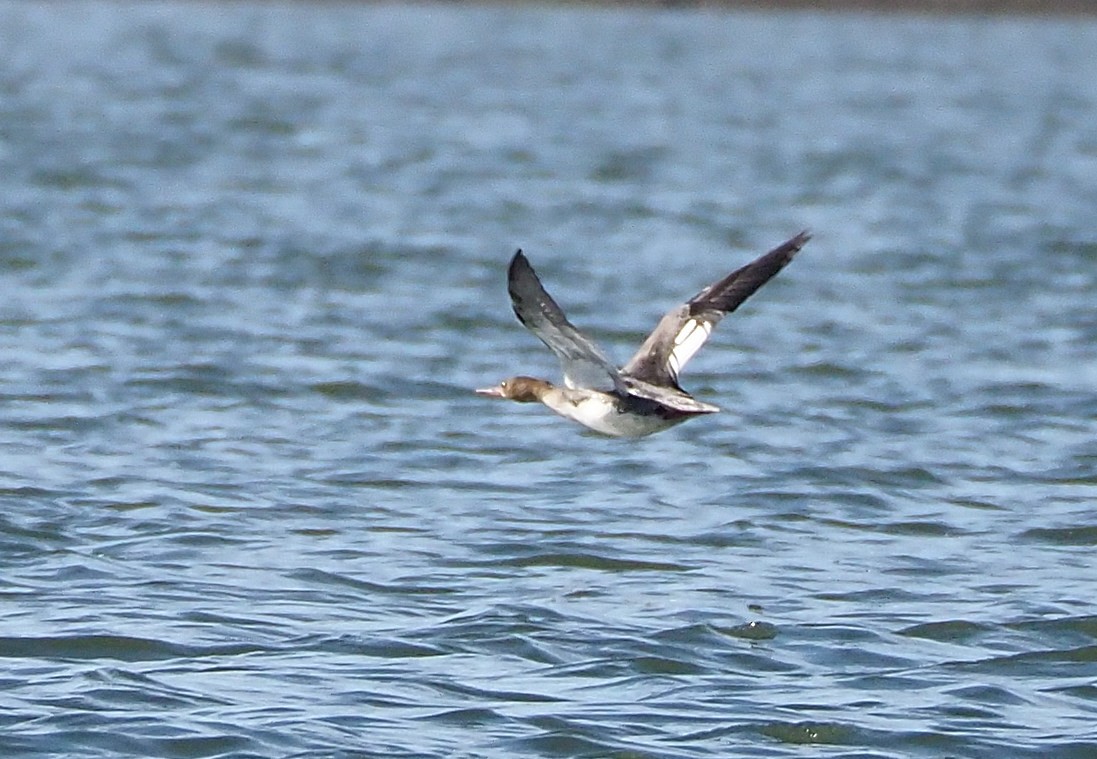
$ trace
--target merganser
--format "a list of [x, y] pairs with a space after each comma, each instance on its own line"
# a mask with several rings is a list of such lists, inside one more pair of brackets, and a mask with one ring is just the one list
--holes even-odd
[[637, 352], [621, 369], [615, 368], [599, 347], [569, 322], [561, 308], [544, 289], [536, 273], [520, 249], [514, 254], [508, 269], [508, 289], [516, 317], [554, 353], [562, 364], [565, 385], [559, 386], [542, 379], [525, 376], [511, 377], [494, 387], [475, 390], [479, 394], [522, 402], [541, 402], [551, 410], [604, 435], [619, 437], [641, 437], [661, 431], [696, 416], [718, 412], [720, 408], [694, 399], [678, 385], [678, 375], [692, 356], [702, 347], [716, 325], [791, 261], [811, 236], [805, 231], [704, 289], [685, 303], [668, 311]]

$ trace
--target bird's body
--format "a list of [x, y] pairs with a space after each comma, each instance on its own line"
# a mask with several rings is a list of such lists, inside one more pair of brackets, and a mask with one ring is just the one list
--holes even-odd
[[515, 254], [508, 269], [508, 289], [517, 318], [558, 356], [564, 371], [564, 386], [557, 386], [545, 380], [522, 376], [514, 377], [477, 393], [522, 402], [541, 402], [555, 412], [602, 434], [618, 437], [641, 437], [658, 432], [695, 416], [718, 412], [718, 407], [696, 400], [678, 386], [678, 375], [690, 358], [700, 349], [718, 322], [781, 270], [810, 238], [806, 232], [800, 234], [699, 292], [695, 297], [668, 312], [625, 366], [616, 369], [599, 348], [569, 322], [561, 309], [545, 290], [521, 249]]

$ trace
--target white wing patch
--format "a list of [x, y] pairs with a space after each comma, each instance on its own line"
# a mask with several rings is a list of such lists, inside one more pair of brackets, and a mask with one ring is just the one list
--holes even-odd
[[672, 373], [676, 377], [684, 366], [703, 345], [710, 335], [715, 324], [709, 321], [695, 318], [685, 322], [675, 338], [673, 347], [668, 358], [668, 364]]

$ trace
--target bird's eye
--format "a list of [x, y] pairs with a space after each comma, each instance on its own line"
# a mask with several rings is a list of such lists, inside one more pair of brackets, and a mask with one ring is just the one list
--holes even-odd
[[505, 380], [500, 383], [501, 388], [505, 389], [508, 387], [509, 381]]

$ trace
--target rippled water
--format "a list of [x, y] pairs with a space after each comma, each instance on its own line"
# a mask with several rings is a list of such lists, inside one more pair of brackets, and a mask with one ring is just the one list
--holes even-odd
[[[0, 4], [0, 610], [0, 753], [8, 757], [1091, 757], [1097, 755], [1097, 232], [1097, 25], [1092, 20], [437, 6]], [[512, 318], [503, 280], [507, 257], [521, 245], [574, 319], [623, 360], [669, 305], [806, 226], [816, 235], [799, 259], [722, 326], [682, 379], [689, 390], [726, 410], [640, 442], [600, 439], [538, 408], [490, 402], [469, 391], [517, 372], [556, 376], [552, 356]]]

